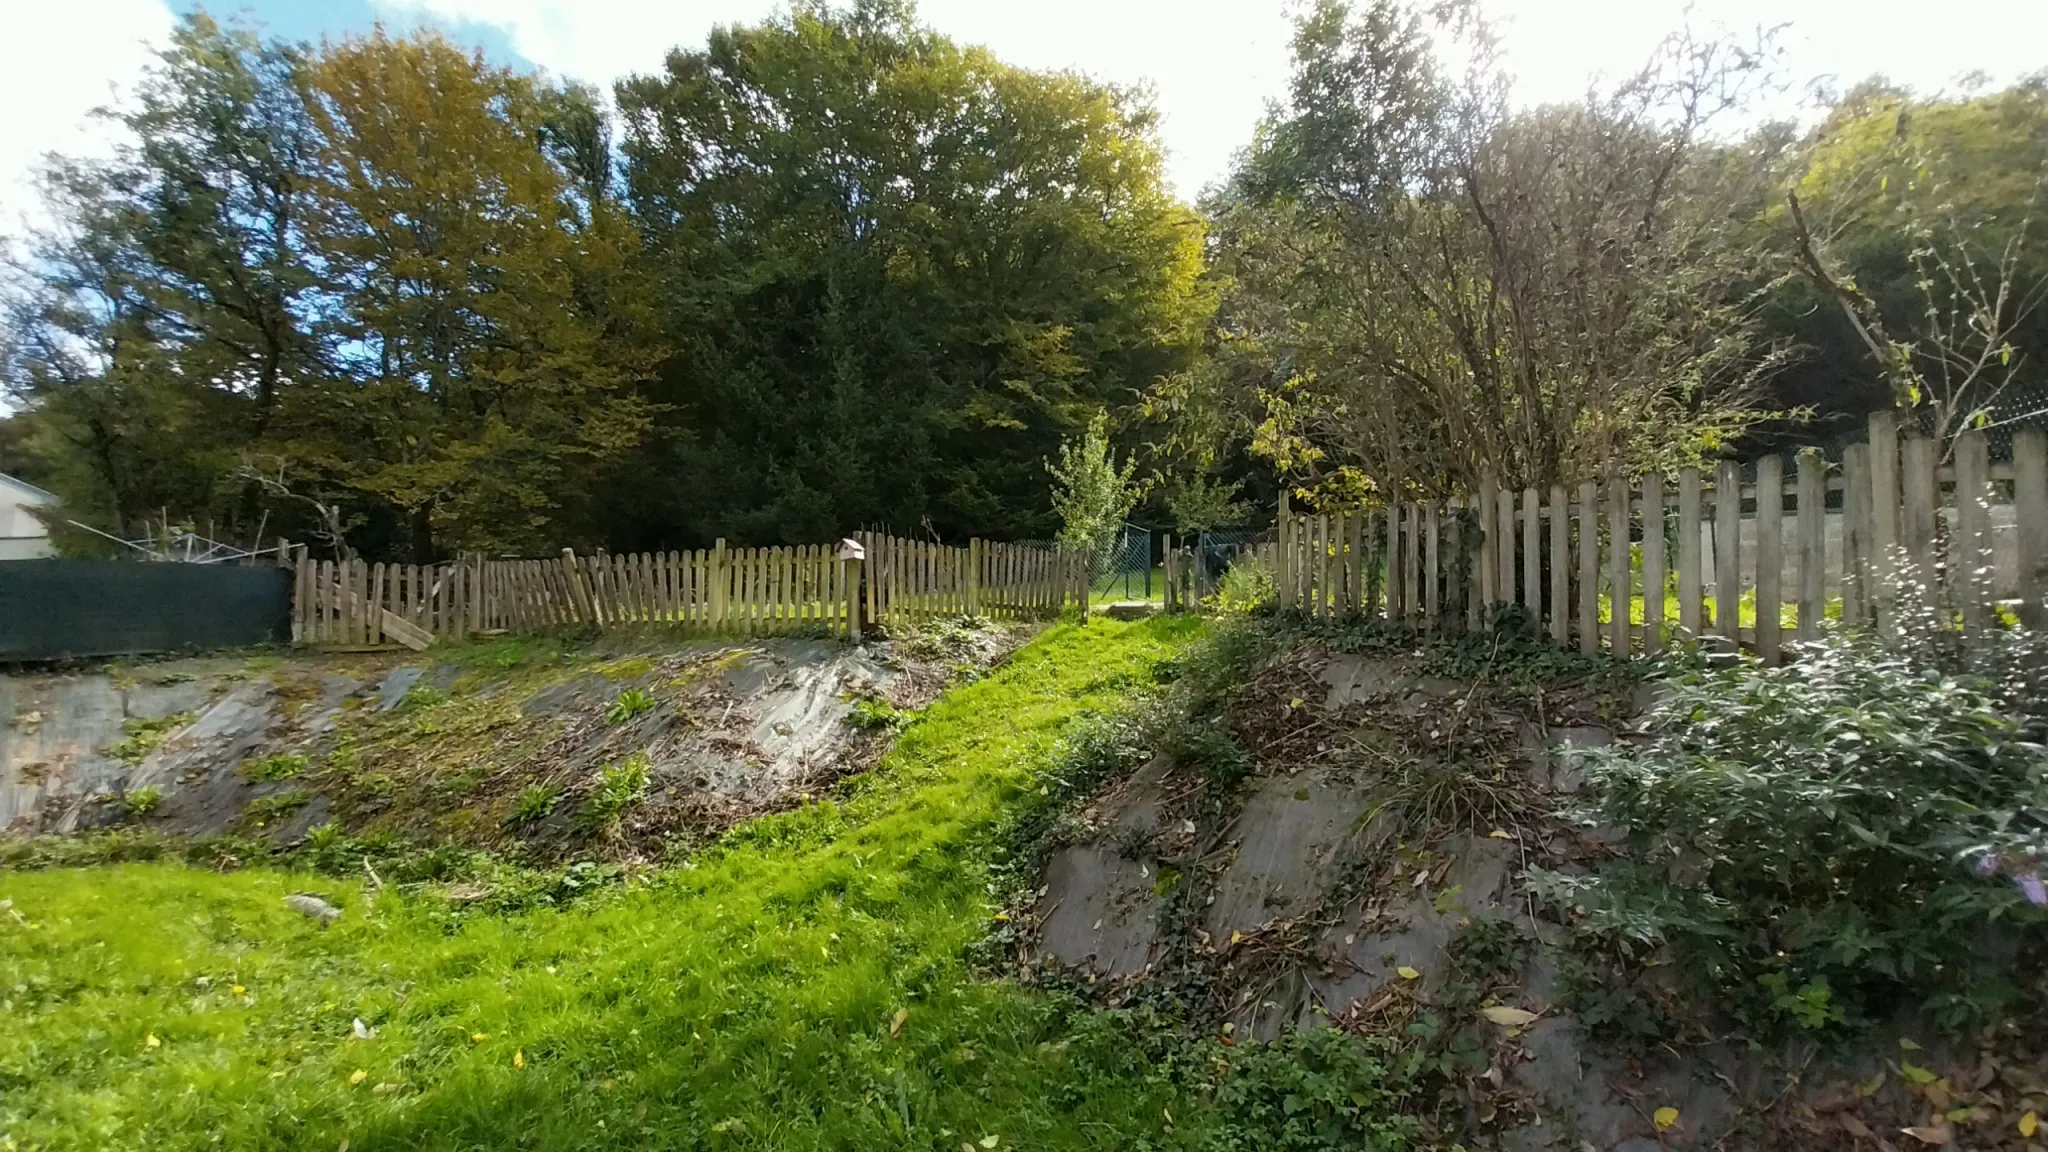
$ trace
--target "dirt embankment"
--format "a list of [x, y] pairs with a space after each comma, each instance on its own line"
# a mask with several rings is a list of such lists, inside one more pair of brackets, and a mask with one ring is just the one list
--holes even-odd
[[878, 756], [893, 711], [923, 706], [949, 682], [1005, 658], [1017, 636], [956, 623], [901, 640], [851, 647], [831, 641], [769, 640], [730, 643], [581, 645], [561, 640], [513, 638], [456, 649], [440, 660], [380, 655], [204, 657], [60, 674], [0, 675], [0, 831], [13, 836], [80, 832], [119, 824], [190, 836], [237, 834], [288, 844], [329, 821], [349, 831], [515, 850], [532, 860], [596, 854], [650, 859], [675, 842], [692, 843], [748, 816], [797, 802]]
[[[1652, 688], [1618, 675], [1580, 672], [1516, 684], [1449, 674], [1421, 650], [1354, 654], [1305, 645], [1263, 664], [1229, 709], [1227, 729], [1251, 762], [1243, 780], [1161, 756], [1101, 792], [1071, 819], [1020, 926], [1025, 977], [1079, 980], [1108, 1003], [1167, 992], [1227, 1038], [1270, 1038], [1289, 1028], [1335, 1025], [1428, 1052], [1447, 1070], [1446, 1138], [1491, 1149], [1648, 1152], [1660, 1148], [1925, 1148], [1912, 1134], [1977, 1101], [2013, 1106], [2048, 1084], [2043, 1052], [1948, 1050], [1910, 1019], [1844, 1053], [1751, 1044], [1709, 1005], [1694, 1003], [1653, 955], [1626, 986], [1592, 983], [1556, 910], [1541, 908], [1524, 880], [1531, 867], [1570, 871], [1615, 854], [1619, 837], [1554, 816], [1580, 790], [1583, 749], [1639, 738]], [[2011, 1130], [1985, 1147], [2034, 1148]]]

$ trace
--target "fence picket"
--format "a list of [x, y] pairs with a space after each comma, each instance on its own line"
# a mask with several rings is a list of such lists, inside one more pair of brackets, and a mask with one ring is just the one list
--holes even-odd
[[2044, 586], [2048, 586], [2048, 438], [2039, 427], [2026, 427], [2015, 433], [2013, 444], [2017, 566], [2015, 584], [2022, 620], [2032, 627], [2048, 626], [2048, 613], [2043, 606]]
[[1679, 472], [1678, 587], [1680, 628], [1689, 639], [1697, 641], [1704, 636], [1703, 617], [1703, 562], [1702, 551], [1703, 509], [1701, 476], [1697, 467], [1687, 466]]
[[1609, 476], [1609, 572], [1610, 594], [1609, 648], [1613, 656], [1624, 658], [1631, 653], [1631, 613], [1632, 600], [1630, 519], [1631, 483], [1617, 471]]
[[1641, 478], [1642, 569], [1640, 578], [1643, 592], [1643, 649], [1646, 654], [1656, 654], [1663, 650], [1666, 600], [1666, 566], [1665, 505], [1662, 473], [1652, 470]]
[[1851, 444], [1843, 452], [1844, 492], [1844, 547], [1842, 561], [1843, 620], [1845, 625], [1864, 626], [1874, 617], [1874, 593], [1871, 585], [1874, 569], [1870, 555], [1871, 537], [1869, 506], [1872, 495], [1869, 479], [1869, 457], [1867, 445]]
[[1522, 494], [1522, 582], [1520, 603], [1529, 612], [1532, 623], [1540, 627], [1542, 608], [1542, 594], [1540, 574], [1542, 556], [1539, 539], [1540, 523], [1539, 496], [1536, 487], [1526, 487]]
[[1809, 642], [1818, 638], [1825, 605], [1826, 540], [1825, 520], [1826, 460], [1818, 449], [1805, 449], [1797, 455], [1797, 521], [1796, 525], [1799, 579], [1797, 634], [1799, 640]]
[[1993, 588], [1989, 568], [1992, 561], [1988, 507], [1990, 500], [1988, 446], [1984, 431], [1972, 428], [1958, 435], [1955, 446], [1956, 496], [1956, 550], [1951, 582], [1952, 594], [1960, 597], [1965, 628], [1982, 628], [1989, 622]]
[[1716, 633], [1733, 645], [1739, 642], [1741, 583], [1740, 515], [1741, 509], [1739, 464], [1731, 460], [1724, 460], [1718, 465], [1714, 498], [1715, 504], [1714, 562], [1715, 584], [1713, 621]]
[[1569, 589], [1569, 536], [1568, 497], [1562, 485], [1552, 485], [1549, 496], [1549, 515], [1550, 525], [1549, 548], [1550, 575], [1549, 588], [1549, 631], [1554, 642], [1562, 646], [1568, 642], [1571, 616]]
[[1589, 656], [1597, 654], [1600, 648], [1600, 635], [1598, 623], [1598, 596], [1599, 578], [1598, 555], [1597, 484], [1591, 480], [1580, 484], [1578, 525], [1579, 537], [1579, 623], [1581, 652]]
[[1764, 663], [1774, 665], [1781, 659], [1781, 629], [1782, 517], [1783, 507], [1782, 458], [1776, 455], [1766, 455], [1757, 461], [1757, 572], [1755, 585], [1756, 652]]

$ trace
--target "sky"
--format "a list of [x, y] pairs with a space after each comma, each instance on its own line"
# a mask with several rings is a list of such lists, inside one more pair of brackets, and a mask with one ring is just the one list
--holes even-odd
[[[1690, 18], [1696, 27], [1746, 30], [1785, 23], [1786, 68], [1797, 93], [1817, 79], [1844, 86], [1877, 72], [1927, 93], [1951, 87], [1965, 72], [1980, 71], [2000, 83], [2048, 66], [2048, 0], [1573, 0], [1480, 0], [1500, 28], [1518, 102], [1533, 103], [1577, 97], [1595, 77], [1625, 74], [1643, 63], [1661, 36]], [[1074, 68], [1117, 83], [1151, 85], [1161, 112], [1170, 181], [1189, 199], [1227, 172], [1233, 152], [1248, 139], [1267, 102], [1285, 92], [1290, 0], [921, 0], [922, 18], [960, 41], [985, 44], [1011, 63], [1038, 68]], [[498, 60], [597, 83], [656, 69], [671, 46], [699, 44], [714, 24], [757, 21], [780, 7], [778, 0], [228, 0], [208, 6], [217, 16], [243, 12], [280, 36], [309, 40], [363, 31], [380, 19], [394, 29], [431, 24]], [[37, 216], [28, 176], [45, 153], [100, 155], [112, 146], [114, 129], [88, 113], [120, 97], [191, 0], [6, 0], [8, 34], [0, 44], [0, 200], [0, 237], [17, 233]], [[1796, 112], [1791, 95], [1774, 112]]]

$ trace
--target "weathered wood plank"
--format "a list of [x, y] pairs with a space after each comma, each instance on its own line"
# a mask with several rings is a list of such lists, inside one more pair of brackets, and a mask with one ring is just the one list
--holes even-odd
[[1900, 449], [1896, 413], [1887, 410], [1873, 413], [1869, 419], [1869, 454], [1870, 502], [1867, 507], [1870, 536], [1870, 590], [1877, 609], [1879, 628], [1890, 633], [1897, 623], [1891, 603], [1895, 596], [1899, 576], [1895, 572], [1901, 541]]
[[1536, 487], [1527, 487], [1522, 492], [1521, 588], [1520, 603], [1528, 611], [1532, 625], [1540, 627], [1542, 609], [1540, 523], [1540, 497]]
[[1666, 615], [1666, 511], [1663, 474], [1653, 470], [1641, 477], [1642, 570], [1641, 577], [1644, 605], [1643, 649], [1646, 654], [1656, 654], [1663, 650]]
[[1772, 454], [1760, 458], [1757, 463], [1757, 531], [1756, 620], [1755, 629], [1757, 653], [1764, 663], [1774, 665], [1780, 662], [1782, 649], [1781, 604], [1783, 481], [1782, 457]]
[[1733, 647], [1739, 642], [1741, 583], [1740, 527], [1741, 523], [1740, 465], [1732, 460], [1723, 460], [1718, 466], [1714, 498], [1715, 502], [1714, 566], [1715, 571], [1714, 630]]
[[1696, 467], [1688, 466], [1680, 469], [1678, 505], [1678, 572], [1679, 626], [1689, 641], [1695, 642], [1704, 636], [1703, 607], [1703, 567], [1702, 546], [1703, 508], [1701, 475]]
[[1551, 569], [1549, 586], [1549, 630], [1553, 641], [1561, 645], [1567, 643], [1570, 629], [1569, 522], [1567, 493], [1562, 485], [1552, 485], [1549, 496], [1549, 517], [1550, 523], [1549, 556]]
[[2013, 443], [2015, 508], [2018, 566], [2015, 585], [2021, 602], [2021, 620], [2036, 629], [2048, 625], [2048, 609], [2043, 606], [2044, 591], [2048, 591], [2048, 436], [2038, 427], [2025, 427], [2015, 433]]
[[1957, 519], [1954, 593], [1959, 599], [1965, 627], [1982, 628], [1991, 622], [1993, 598], [1991, 532], [1988, 442], [1982, 429], [1971, 429], [1958, 434], [1955, 444]]
[[1608, 477], [1609, 501], [1609, 576], [1610, 594], [1609, 647], [1611, 656], [1626, 658], [1631, 652], [1632, 567], [1631, 558], [1631, 483], [1616, 471]]
[[1826, 460], [1818, 448], [1807, 448], [1797, 455], [1797, 543], [1799, 580], [1797, 636], [1804, 643], [1819, 638], [1825, 611], [1826, 535]]
[[1578, 530], [1579, 534], [1579, 577], [1578, 616], [1581, 652], [1589, 656], [1599, 653], [1601, 641], [1598, 617], [1599, 570], [1598, 559], [1598, 484], [1589, 480], [1581, 483], [1579, 490]]

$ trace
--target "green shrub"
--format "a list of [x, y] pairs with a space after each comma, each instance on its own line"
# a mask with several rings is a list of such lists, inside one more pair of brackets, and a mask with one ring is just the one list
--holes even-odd
[[155, 811], [161, 803], [162, 795], [160, 788], [151, 786], [129, 791], [124, 795], [122, 801], [125, 811], [132, 817], [143, 817]]
[[303, 773], [309, 762], [306, 755], [293, 753], [274, 755], [257, 761], [245, 763], [243, 767], [243, 775], [252, 782], [273, 782], [291, 779]]
[[586, 829], [615, 834], [619, 829], [624, 811], [644, 797], [649, 784], [649, 766], [645, 752], [637, 752], [622, 761], [606, 765], [600, 770], [599, 779], [585, 800], [578, 820]]
[[1277, 591], [1272, 573], [1265, 565], [1249, 557], [1242, 557], [1228, 567], [1218, 585], [1213, 599], [1218, 610], [1227, 613], [1246, 613], [1271, 606], [1276, 601]]
[[2048, 752], [2026, 738], [2007, 685], [1957, 669], [1957, 661], [1921, 640], [1843, 635], [1807, 647], [1796, 664], [1770, 669], [1751, 662], [1684, 673], [1653, 714], [1654, 741], [1588, 755], [1586, 822], [1622, 829], [1633, 857], [1581, 876], [1534, 872], [1534, 887], [1582, 930], [1628, 951], [1667, 943], [1750, 1024], [1768, 1029], [1814, 1029], [1861, 1022], [1905, 1002], [1920, 1002], [1951, 1028], [1974, 1027], [2015, 996], [2010, 963], [1984, 962], [1987, 928], [2000, 921], [2037, 946], [2048, 917], [2035, 868], [2048, 854]]
[[615, 725], [624, 723], [655, 708], [656, 700], [650, 692], [639, 688], [624, 689], [606, 712], [606, 722]]

